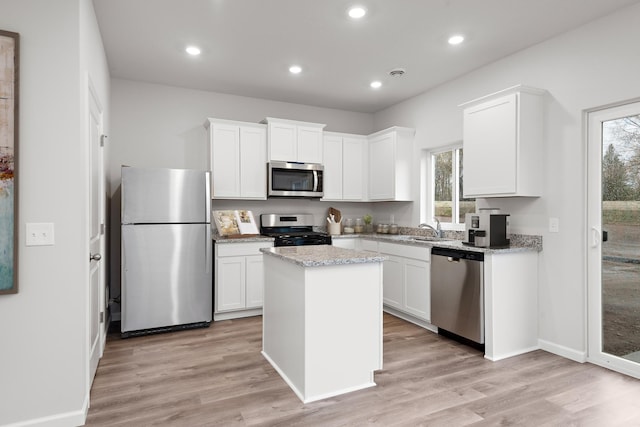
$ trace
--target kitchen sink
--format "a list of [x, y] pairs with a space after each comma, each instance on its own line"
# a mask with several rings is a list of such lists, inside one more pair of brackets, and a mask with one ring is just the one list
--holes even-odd
[[405, 235], [398, 235], [393, 237], [393, 240], [402, 241], [409, 241], [426, 242], [447, 241], [455, 240], [456, 239], [447, 238], [443, 238], [432, 236], [427, 236]]
[[444, 238], [432, 236], [412, 236], [410, 240], [409, 238], [408, 240], [419, 241], [431, 242], [438, 241], [450, 241], [455, 239], [448, 238]]

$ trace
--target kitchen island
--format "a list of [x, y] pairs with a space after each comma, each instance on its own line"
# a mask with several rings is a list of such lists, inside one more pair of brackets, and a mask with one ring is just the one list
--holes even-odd
[[375, 386], [374, 371], [382, 368], [382, 263], [387, 257], [375, 253], [338, 248], [330, 245], [263, 248], [265, 277], [263, 315], [263, 354], [301, 400], [306, 403], [365, 388]]

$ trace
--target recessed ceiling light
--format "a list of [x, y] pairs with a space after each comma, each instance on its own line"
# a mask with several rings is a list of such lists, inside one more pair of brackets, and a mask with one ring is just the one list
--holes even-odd
[[290, 67], [289, 70], [292, 74], [299, 74], [302, 70], [302, 68], [301, 67], [297, 65], [294, 65]]
[[455, 36], [451, 36], [448, 40], [448, 43], [452, 45], [457, 45], [463, 42], [464, 40], [464, 36], [460, 35], [453, 35]]
[[359, 19], [365, 16], [366, 14], [366, 9], [360, 6], [356, 6], [349, 9], [348, 14], [351, 18], [355, 19]]
[[383, 84], [379, 81], [374, 81], [370, 83], [371, 88], [377, 89], [381, 87], [382, 85]]
[[195, 56], [199, 55], [201, 52], [201, 51], [198, 47], [194, 46], [189, 46], [185, 49], [188, 54]]

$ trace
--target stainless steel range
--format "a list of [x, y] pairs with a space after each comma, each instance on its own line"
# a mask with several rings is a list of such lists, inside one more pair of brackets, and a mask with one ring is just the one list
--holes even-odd
[[274, 237], [274, 246], [278, 247], [283, 246], [318, 245], [331, 245], [331, 237], [326, 233], [313, 231], [313, 215], [307, 214], [260, 214], [260, 231], [262, 235]]

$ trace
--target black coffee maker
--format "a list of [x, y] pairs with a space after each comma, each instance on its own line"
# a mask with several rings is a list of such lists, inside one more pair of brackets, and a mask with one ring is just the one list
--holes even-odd
[[509, 236], [509, 225], [508, 220], [509, 214], [503, 214], [499, 213], [499, 209], [491, 208], [482, 208], [478, 213], [467, 213], [465, 220], [465, 241], [462, 243], [471, 246], [493, 248], [500, 248], [509, 247], [510, 243]]

